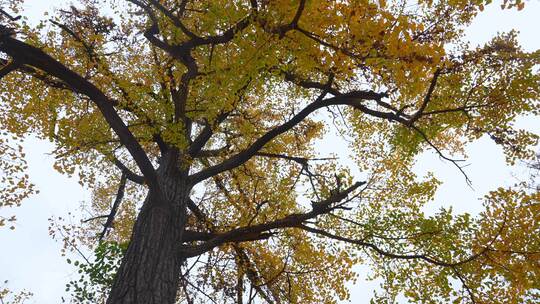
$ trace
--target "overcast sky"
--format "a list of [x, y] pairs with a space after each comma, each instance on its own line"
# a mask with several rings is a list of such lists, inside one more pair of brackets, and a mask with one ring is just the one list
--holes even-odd
[[[0, 212], [8, 214], [15, 212], [18, 218], [15, 231], [0, 228], [0, 281], [9, 280], [8, 286], [15, 291], [26, 289], [34, 293], [34, 297], [28, 303], [60, 303], [60, 297], [64, 294], [65, 284], [75, 275], [75, 271], [60, 255], [61, 244], [52, 240], [48, 233], [48, 219], [53, 216], [64, 216], [69, 212], [80, 214], [79, 210], [80, 202], [89, 199], [89, 194], [80, 187], [77, 182], [59, 174], [52, 169], [52, 157], [47, 154], [53, 147], [48, 143], [29, 138], [25, 144], [30, 170], [30, 177], [41, 192], [24, 202], [22, 207]], [[515, 176], [525, 171], [521, 168], [507, 168], [500, 149], [489, 140], [484, 138], [468, 146], [467, 150], [469, 155], [467, 172], [473, 183], [473, 189], [467, 187], [462, 175], [451, 164], [441, 161], [432, 152], [422, 155], [416, 169], [419, 174], [429, 171], [434, 171], [439, 179], [445, 181], [438, 192], [436, 199], [427, 209], [434, 210], [441, 206], [452, 206], [458, 212], [466, 211], [475, 213], [481, 210], [481, 204], [478, 199], [489, 191], [501, 186], [514, 184], [517, 180]], [[540, 26], [540, 0], [526, 1], [526, 7], [522, 12], [503, 10], [496, 4], [488, 6], [467, 31], [467, 36], [473, 45], [481, 44], [491, 39], [496, 33], [516, 29], [520, 31], [519, 42], [528, 50], [540, 49], [540, 41], [538, 33]], [[25, 0], [26, 13], [33, 21], [42, 18], [42, 11], [70, 3], [65, 0]], [[357, 285], [351, 287], [353, 303], [369, 303], [368, 296], [376, 284], [360, 280]], [[519, 125], [540, 135], [540, 123], [532, 118], [519, 119]], [[321, 146], [321, 153], [332, 152], [328, 147], [335, 149], [342, 146], [337, 144]], [[361, 266], [358, 271], [366, 271]]]

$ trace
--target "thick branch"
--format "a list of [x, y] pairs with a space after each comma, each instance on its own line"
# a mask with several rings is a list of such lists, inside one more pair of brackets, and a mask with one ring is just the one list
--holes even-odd
[[122, 174], [126, 176], [126, 178], [135, 183], [140, 184], [144, 184], [144, 177], [139, 175], [135, 173], [123, 164], [119, 159], [115, 158], [114, 157], [113, 161], [115, 165], [116, 166], [121, 170]]
[[319, 98], [307, 106], [287, 122], [270, 130], [254, 142], [248, 148], [219, 164], [210, 167], [192, 175], [190, 183], [195, 184], [219, 173], [233, 169], [245, 163], [264, 147], [264, 145], [271, 141], [275, 138], [291, 129], [303, 121], [309, 115], [319, 109], [334, 105], [349, 105], [355, 107], [363, 112], [378, 117], [398, 121], [405, 123], [404, 119], [392, 113], [374, 111], [361, 104], [363, 100], [379, 100], [387, 95], [383, 93], [378, 93], [371, 91], [355, 91], [349, 93], [327, 99]]
[[[16, 68], [16, 70], [19, 70], [41, 81], [50, 87], [58, 89], [67, 90], [71, 91], [71, 89], [68, 85], [63, 82], [48, 76], [42, 73], [36, 69], [29, 66], [23, 64], [19, 64]], [[0, 57], [0, 63], [5, 66], [9, 64], [9, 60], [1, 59]], [[8, 72], [6, 70], [6, 75], [2, 75], [2, 77], [6, 76]]]
[[2, 9], [0, 7], [0, 14], [5, 16], [6, 17], [11, 21], [15, 21], [19, 20], [22, 16], [13, 16]]
[[307, 0], [301, 0], [299, 4], [298, 8], [293, 19], [290, 23], [280, 27], [278, 31], [281, 39], [290, 30], [298, 28], [298, 23], [303, 12], [305, 7], [306, 1]]
[[322, 214], [329, 213], [332, 209], [332, 205], [341, 201], [347, 197], [351, 193], [364, 184], [364, 182], [358, 182], [350, 187], [342, 191], [336, 193], [323, 201], [313, 203], [313, 208], [310, 212], [304, 213], [292, 214], [280, 219], [266, 223], [238, 228], [224, 233], [218, 233], [212, 238], [203, 244], [194, 246], [184, 246], [182, 250], [185, 257], [190, 257], [197, 256], [214, 248], [228, 242], [235, 242], [240, 240], [255, 239], [260, 239], [271, 236], [271, 230], [281, 228], [285, 228], [296, 227], [307, 220], [314, 218]]
[[[203, 241], [207, 241], [215, 238], [220, 236], [220, 234], [206, 232], [202, 232], [189, 230], [184, 230], [184, 233], [182, 241], [184, 242]], [[255, 232], [253, 233], [244, 233], [244, 234], [229, 238], [226, 242], [242, 242], [259, 240], [266, 239], [272, 236], [272, 233], [267, 233]]]
[[139, 143], [117, 113], [113, 106], [114, 102], [93, 84], [75, 72], [65, 66], [41, 50], [35, 47], [11, 37], [4, 36], [0, 42], [0, 50], [12, 57], [17, 61], [41, 70], [48, 74], [61, 80], [71, 87], [74, 92], [86, 95], [94, 102], [101, 112], [108, 124], [119, 137], [121, 142], [128, 150], [140, 169], [149, 185], [157, 190], [158, 188], [155, 171], [147, 155]]

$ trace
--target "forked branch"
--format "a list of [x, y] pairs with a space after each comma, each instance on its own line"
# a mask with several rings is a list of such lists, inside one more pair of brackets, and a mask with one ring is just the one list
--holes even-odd
[[251, 226], [242, 227], [226, 232], [217, 234], [207, 241], [199, 245], [187, 246], [183, 246], [181, 250], [184, 257], [190, 257], [197, 256], [214, 248], [228, 242], [237, 242], [246, 239], [253, 240], [266, 238], [272, 236], [272, 230], [286, 228], [297, 227], [308, 220], [329, 212], [333, 210], [332, 205], [338, 203], [343, 200], [350, 194], [361, 186], [365, 184], [364, 182], [357, 182], [346, 189], [336, 193], [324, 200], [313, 203], [312, 211], [304, 213], [292, 214], [280, 219], [265, 223]]

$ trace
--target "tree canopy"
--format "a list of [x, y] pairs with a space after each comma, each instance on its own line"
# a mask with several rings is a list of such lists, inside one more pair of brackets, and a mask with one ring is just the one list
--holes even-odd
[[[85, 276], [68, 284], [75, 302], [140, 303], [334, 303], [349, 298], [345, 282], [355, 282], [354, 265], [369, 265], [373, 277], [382, 280], [382, 291], [372, 300], [377, 303], [394, 303], [398, 295], [416, 303], [537, 303], [540, 299], [540, 193], [524, 184], [493, 190], [484, 197], [485, 210], [478, 215], [456, 214], [447, 208], [430, 215], [422, 208], [432, 200], [440, 182], [433, 174], [418, 177], [412, 169], [418, 155], [431, 149], [469, 180], [463, 167], [464, 146], [486, 135], [503, 149], [508, 164], [533, 160], [539, 136], [513, 126], [517, 117], [540, 114], [540, 51], [526, 52], [517, 43], [516, 32], [500, 33], [484, 46], [474, 48], [464, 42], [463, 31], [489, 1], [247, 0], [83, 0], [64, 7], [33, 28], [19, 12], [24, 0], [0, 0], [2, 17], [0, 25], [0, 165], [2, 169], [0, 207], [17, 204], [36, 191], [25, 174], [25, 162], [19, 141], [31, 134], [54, 143], [55, 169], [75, 178], [92, 191], [91, 218], [73, 227], [52, 223], [68, 247], [78, 244], [95, 249], [96, 259], [74, 263]], [[336, 132], [349, 143], [350, 155], [362, 176], [354, 176], [339, 158], [318, 153], [317, 142]], [[523, 1], [503, 1], [502, 8], [523, 10]]]

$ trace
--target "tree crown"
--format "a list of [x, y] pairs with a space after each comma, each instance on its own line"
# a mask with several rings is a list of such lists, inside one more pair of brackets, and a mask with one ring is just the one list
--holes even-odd
[[[421, 212], [441, 183], [432, 175], [418, 178], [412, 170], [416, 156], [430, 148], [467, 177], [459, 158], [466, 144], [487, 135], [503, 148], [508, 164], [533, 158], [538, 135], [514, 127], [513, 122], [521, 115], [539, 115], [539, 52], [526, 52], [518, 46], [515, 32], [500, 34], [484, 46], [473, 48], [463, 42], [463, 30], [489, 1], [289, 1], [207, 1], [137, 0], [115, 1], [83, 0], [62, 10], [33, 29], [22, 19], [14, 18], [22, 1], [2, 2], [2, 24], [0, 28], [1, 126], [4, 137], [22, 138], [31, 133], [54, 142], [55, 169], [74, 176], [93, 191], [91, 207], [97, 215], [107, 213], [111, 201], [117, 200], [104, 228], [95, 219], [84, 224], [81, 240], [92, 242], [96, 234], [120, 244], [130, 239], [131, 227], [146, 190], [166, 197], [165, 171], [174, 170], [175, 181], [192, 190], [182, 253], [198, 259], [185, 267], [181, 300], [191, 302], [194, 294], [205, 297], [245, 298], [246, 283], [251, 289], [250, 295], [268, 302], [323, 303], [348, 298], [344, 283], [356, 277], [350, 266], [361, 263], [371, 264], [374, 277], [382, 278], [384, 293], [376, 296], [381, 303], [393, 301], [399, 293], [414, 301], [499, 302], [518, 303], [537, 300], [540, 258], [538, 192], [522, 188], [498, 189], [484, 197], [486, 210], [476, 217], [444, 210], [430, 216]], [[0, 149], [14, 151], [0, 161], [9, 184], [7, 201], [18, 202], [34, 191], [23, 172], [24, 163], [13, 143], [0, 139]], [[350, 142], [351, 157], [362, 173], [361, 181], [336, 157], [319, 155], [316, 143], [334, 128]], [[115, 244], [101, 243], [98, 253], [120, 252]], [[505, 7], [523, 9], [523, 2], [504, 2]], [[109, 7], [108, 14], [99, 9], [104, 5]]]

